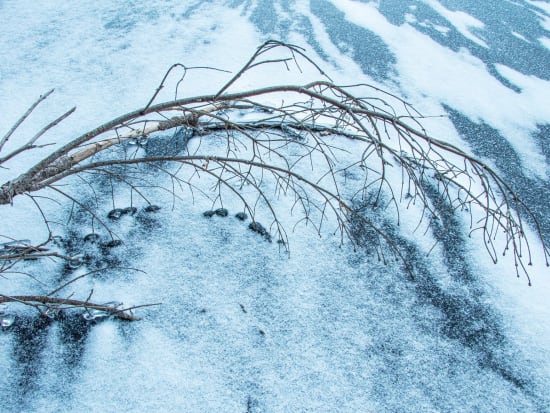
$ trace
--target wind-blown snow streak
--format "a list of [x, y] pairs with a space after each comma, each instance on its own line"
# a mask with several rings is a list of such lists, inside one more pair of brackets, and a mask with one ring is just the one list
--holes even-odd
[[461, 11], [452, 11], [444, 7], [436, 0], [422, 0], [437, 12], [453, 24], [457, 30], [467, 38], [480, 45], [485, 48], [489, 47], [486, 42], [472, 32], [472, 29], [476, 29], [480, 30], [484, 28], [484, 24], [475, 18]]
[[[422, 212], [412, 205], [398, 228], [390, 210], [382, 211], [366, 203], [365, 213], [389, 230], [419, 274], [412, 282], [398, 265], [383, 266], [368, 252], [369, 232], [357, 222], [353, 233], [365, 248], [354, 251], [326, 231], [320, 240], [315, 231], [299, 226], [290, 236], [290, 257], [232, 216], [243, 208], [236, 199], [227, 198], [228, 217], [204, 218], [202, 212], [213, 207], [211, 201], [198, 197], [173, 204], [173, 197], [153, 188], [150, 196], [164, 208], [154, 214], [143, 211], [145, 204], [133, 199], [140, 212], [112, 224], [126, 244], [99, 254], [113, 269], [87, 277], [72, 285], [75, 295], [87, 295], [92, 288], [96, 302], [121, 301], [128, 305], [162, 301], [164, 305], [139, 312], [144, 320], [130, 325], [112, 320], [90, 325], [76, 313], [52, 324], [21, 308], [13, 328], [0, 331], [0, 408], [1, 412], [98, 411], [240, 411], [255, 412], [318, 411], [427, 412], [458, 411], [549, 412], [550, 363], [548, 356], [550, 339], [547, 268], [533, 267], [533, 288], [515, 280], [506, 258], [497, 267], [488, 264], [478, 240], [468, 238], [465, 217], [450, 213], [433, 188], [430, 196], [443, 221], [425, 234], [413, 230]], [[55, 86], [55, 93], [13, 141], [76, 104], [77, 112], [44, 140], [63, 142], [117, 115], [145, 105], [166, 69], [174, 62], [236, 70], [263, 39], [274, 36], [308, 45], [311, 54], [340, 84], [370, 82], [405, 97], [427, 115], [449, 114], [449, 118], [424, 119], [430, 133], [471, 150], [494, 164], [532, 202], [539, 217], [548, 217], [549, 125], [549, 50], [536, 41], [546, 35], [513, 19], [506, 31], [512, 39], [507, 45], [525, 44], [540, 70], [504, 63], [495, 50], [497, 30], [484, 9], [464, 10], [443, 1], [271, 1], [99, 1], [87, 4], [58, 1], [31, 5], [16, 0], [0, 2], [3, 23], [0, 48], [4, 58], [0, 64], [0, 136], [38, 96]], [[0, 279], [0, 293], [9, 294], [53, 287], [85, 272], [84, 268], [68, 271], [59, 263], [47, 261], [41, 263], [25, 262], [20, 271], [34, 272], [40, 283], [20, 273]], [[1, 233], [40, 241], [45, 235], [31, 201], [22, 199], [0, 210]], [[226, 73], [190, 71], [179, 96], [212, 93], [227, 80]], [[288, 73], [277, 68], [242, 79], [242, 88], [279, 82], [307, 83], [314, 71]], [[131, 193], [120, 186], [112, 200], [107, 180], [104, 193], [85, 199], [103, 217], [111, 208], [129, 206]], [[506, 3], [531, 25], [541, 28], [550, 13], [546, 1]], [[74, 211], [69, 224], [56, 226], [57, 232], [82, 247], [82, 238], [93, 229], [89, 216]], [[45, 203], [51, 219], [65, 224], [72, 206]], [[24, 170], [49, 149], [43, 148], [20, 164], [13, 162], [8, 167]], [[152, 169], [152, 185], [172, 183]], [[291, 209], [291, 201], [282, 197], [273, 200], [281, 209]], [[176, 78], [158, 99], [172, 99]], [[71, 191], [86, 196], [81, 182], [72, 184]], [[546, 238], [550, 232], [550, 220], [542, 219]], [[158, 146], [173, 136], [156, 135]], [[350, 188], [358, 183], [349, 175]], [[426, 256], [436, 239], [440, 243]]]

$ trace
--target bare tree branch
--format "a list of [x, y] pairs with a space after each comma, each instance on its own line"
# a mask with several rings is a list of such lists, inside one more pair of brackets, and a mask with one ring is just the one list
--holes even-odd
[[[269, 64], [292, 63], [301, 71], [300, 62], [311, 64], [326, 78], [325, 73], [297, 46], [270, 40], [259, 47], [246, 64], [215, 94], [177, 99], [177, 91], [174, 100], [153, 104], [174, 68], [183, 68], [182, 81], [188, 69], [201, 69], [177, 64], [170, 67], [145, 107], [119, 116], [60, 146], [25, 172], [4, 183], [0, 188], [0, 205], [10, 204], [18, 195], [47, 191], [62, 195], [89, 214], [111, 234], [109, 226], [88, 207], [58, 185], [67, 178], [89, 173], [122, 183], [147, 201], [143, 188], [154, 187], [144, 179], [143, 165], [152, 165], [151, 170], [163, 172], [170, 178], [171, 187], [163, 188], [173, 194], [173, 199], [185, 199], [177, 191], [189, 190], [192, 197], [197, 193], [212, 193], [213, 203], [224, 203], [222, 187], [227, 188], [243, 203], [244, 209], [253, 215], [258, 203], [264, 204], [273, 221], [272, 225], [283, 244], [288, 246], [288, 238], [273, 199], [280, 195], [293, 198], [292, 212], [297, 214], [296, 223], [310, 222], [320, 234], [328, 222], [333, 222], [343, 241], [350, 236], [349, 222], [359, 219], [375, 237], [373, 245], [377, 255], [386, 263], [388, 252], [402, 262], [412, 278], [414, 271], [390, 235], [352, 205], [368, 198], [376, 205], [382, 203], [395, 210], [396, 224], [401, 224], [401, 205], [420, 205], [423, 212], [417, 227], [438, 217], [425, 188], [434, 186], [453, 211], [468, 211], [472, 224], [471, 232], [479, 231], [492, 261], [497, 262], [499, 254], [498, 236], [504, 234], [504, 252], [512, 251], [517, 275], [524, 274], [530, 280], [526, 265], [531, 265], [531, 243], [526, 237], [526, 225], [533, 224], [547, 264], [550, 251], [543, 238], [541, 228], [534, 214], [505, 181], [487, 164], [444, 140], [431, 137], [420, 123], [423, 118], [410, 104], [391, 94], [369, 85], [338, 86], [325, 79], [302, 85], [281, 85], [227, 93], [251, 69]], [[117, 150], [133, 143], [141, 145], [169, 130], [189, 132], [184, 151], [162, 155]], [[0, 262], [11, 263], [0, 271], [7, 271], [16, 260], [46, 256], [71, 259], [54, 251], [44, 251], [41, 246], [23, 251], [0, 251]], [[49, 296], [17, 296], [12, 299], [37, 305], [63, 304], [110, 311], [103, 306], [83, 301], [53, 298]], [[33, 148], [38, 138], [72, 113], [74, 108], [49, 124], [18, 149], [2, 158], [0, 162], [18, 156]], [[49, 92], [38, 100], [12, 128], [0, 143], [0, 149], [14, 132]], [[358, 177], [359, 184], [350, 196], [345, 179], [349, 174]], [[252, 189], [256, 198], [248, 198], [240, 192], [246, 186]], [[52, 291], [57, 292], [84, 276], [79, 276]], [[96, 199], [93, 180], [84, 180]], [[215, 147], [208, 142], [209, 136], [222, 142]], [[400, 171], [401, 182], [397, 184], [391, 174]], [[165, 167], [164, 163], [176, 165], [175, 171]], [[196, 143], [193, 150], [189, 150], [188, 140]], [[209, 190], [203, 182], [215, 182]], [[266, 104], [276, 99], [281, 105]]]
[[4, 146], [11, 136], [17, 129], [27, 118], [34, 110], [37, 106], [51, 95], [55, 91], [52, 89], [46, 93], [38, 98], [29, 108], [15, 123], [10, 129], [0, 142], [0, 153]]

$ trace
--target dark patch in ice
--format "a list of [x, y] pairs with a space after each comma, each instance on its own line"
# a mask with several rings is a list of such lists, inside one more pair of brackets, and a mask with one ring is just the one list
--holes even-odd
[[228, 210], [224, 208], [219, 208], [214, 211], [214, 213], [218, 216], [223, 217], [227, 217], [228, 215]]
[[116, 208], [108, 212], [108, 214], [107, 217], [112, 220], [117, 220], [121, 218], [124, 213], [122, 209], [118, 208]]
[[535, 138], [540, 149], [542, 153], [545, 157], [547, 168], [547, 173], [550, 174], [550, 168], [549, 170], [550, 162], [550, 124], [544, 124], [542, 125], [538, 125], [538, 129], [535, 134]]
[[263, 225], [255, 221], [254, 221], [249, 224], [248, 228], [254, 232], [258, 233], [260, 235], [265, 238], [268, 242], [272, 242], [272, 238], [271, 235]]
[[125, 33], [127, 33], [132, 30], [135, 26], [136, 24], [137, 23], [127, 18], [122, 18], [118, 17], [111, 20], [104, 24], [104, 28], [108, 30], [114, 30], [121, 31]]
[[160, 227], [160, 224], [157, 216], [155, 216], [158, 211], [160, 211], [161, 207], [154, 205], [149, 205], [136, 215], [136, 222], [138, 225], [136, 231], [143, 233], [149, 232]]
[[272, 0], [257, 0], [254, 10], [250, 15], [250, 19], [262, 33], [266, 34], [270, 34], [275, 33], [276, 26], [278, 22], [277, 14]]
[[245, 413], [252, 413], [264, 411], [263, 409], [260, 409], [259, 405], [258, 400], [257, 400], [250, 396], [248, 396], [247, 399], [246, 405], [246, 409]]
[[208, 210], [203, 212], [203, 216], [209, 218], [213, 217], [214, 215], [222, 217], [227, 217], [229, 213], [227, 209], [225, 208], [219, 208], [215, 210]]
[[25, 316], [21, 315], [12, 327], [10, 333], [15, 337], [13, 348], [13, 352], [12, 356], [17, 370], [14, 372], [15, 382], [12, 389], [13, 393], [13, 399], [16, 399], [22, 411], [26, 411], [31, 400], [31, 395], [38, 390], [38, 386], [42, 365], [42, 355], [47, 349], [47, 338], [50, 330], [51, 322], [48, 318], [42, 317]]
[[132, 207], [120, 208], [116, 208], [112, 210], [108, 213], [108, 218], [112, 220], [119, 220], [122, 216], [127, 215], [133, 216], [137, 213], [137, 209], [138, 208], [130, 206]]
[[106, 248], [108, 249], [118, 247], [124, 244], [122, 240], [118, 239], [114, 239], [112, 240], [102, 244], [101, 245], [102, 248]]
[[99, 242], [100, 238], [101, 238], [99, 234], [95, 233], [92, 233], [88, 234], [83, 238], [84, 242], [95, 244]]
[[[433, 328], [424, 333], [438, 335], [454, 342], [464, 352], [471, 351], [475, 357], [473, 361], [479, 369], [494, 373], [513, 386], [535, 405], [542, 408], [546, 404], [545, 395], [537, 389], [532, 377], [525, 370], [525, 361], [518, 352], [507, 339], [503, 331], [501, 317], [485, 302], [483, 290], [467, 259], [466, 245], [460, 222], [453, 211], [432, 184], [425, 182], [425, 190], [440, 218], [431, 222], [434, 235], [441, 244], [446, 273], [440, 274], [434, 271], [429, 259], [419, 251], [417, 247], [402, 237], [395, 226], [382, 218], [384, 212], [382, 208], [362, 205], [361, 209], [368, 218], [383, 228], [403, 254], [406, 261], [413, 268], [415, 279], [408, 282], [416, 296], [413, 316], [422, 328]], [[397, 381], [398, 373], [403, 367], [403, 348], [398, 340], [391, 339], [380, 341], [375, 353], [384, 353], [385, 366], [379, 373], [374, 372], [374, 382], [385, 382], [391, 374]], [[367, 249], [376, 233], [358, 219], [351, 227], [356, 241]], [[426, 325], [425, 310], [430, 308], [437, 310], [438, 318], [432, 320]], [[380, 396], [391, 398], [385, 388], [379, 387]], [[434, 390], [433, 399], [436, 400], [442, 396]], [[440, 279], [448, 277], [453, 281], [447, 284]], [[399, 294], [392, 293], [392, 299], [399, 299]], [[426, 386], [423, 391], [430, 392], [430, 387]], [[393, 282], [401, 283], [406, 281], [397, 279]], [[375, 379], [377, 374], [383, 375], [379, 380]], [[453, 368], [461, 369], [457, 363]], [[439, 407], [444, 410], [445, 402]]]
[[[324, 25], [332, 41], [342, 52], [351, 56], [361, 67], [363, 71], [377, 80], [387, 79], [392, 72], [396, 59], [387, 46], [378, 35], [369, 30], [351, 23], [344, 18], [344, 13], [340, 11], [331, 3], [325, 0], [311, 0], [311, 11]], [[254, 4], [254, 8], [250, 15], [250, 19], [262, 34], [286, 41], [289, 33], [293, 31], [302, 34], [313, 48], [324, 60], [331, 61], [330, 57], [318, 42], [314, 35], [315, 31], [309, 18], [296, 12], [295, 1], [287, 0], [282, 1], [280, 5], [283, 11], [291, 16], [290, 19], [284, 16], [278, 15], [273, 2], [268, 0], [259, 0]], [[246, 2], [237, 0], [229, 3], [230, 7], [240, 7]], [[248, 0], [244, 6], [245, 13], [253, 4]]]
[[213, 210], [208, 210], [203, 212], [203, 216], [209, 218], [213, 217], [215, 215], [215, 211]]
[[193, 17], [193, 13], [202, 7], [206, 5], [210, 4], [214, 1], [212, 0], [200, 0], [202, 1], [197, 1], [193, 4], [189, 5], [186, 9], [185, 12], [182, 13], [182, 17], [188, 19]]
[[[292, 16], [292, 31], [299, 33], [305, 38], [307, 42], [322, 59], [335, 65], [338, 66], [338, 62], [333, 60], [325, 51], [318, 41], [315, 35], [315, 29], [308, 16], [298, 15], [295, 12], [295, 8], [292, 0], [284, 0], [282, 4], [283, 9]], [[286, 40], [287, 34], [291, 32], [288, 30], [287, 32], [281, 33], [282, 39]]]
[[79, 312], [74, 311], [69, 313], [63, 313], [57, 320], [59, 327], [59, 339], [63, 346], [63, 361], [69, 369], [79, 366], [82, 360], [85, 350], [86, 340], [92, 326], [89, 322], [86, 322]]
[[176, 156], [185, 150], [189, 141], [194, 135], [195, 132], [193, 128], [185, 127], [180, 127], [171, 133], [164, 133], [151, 135], [147, 140], [144, 147], [148, 157], [159, 157]]
[[122, 34], [126, 35], [140, 23], [146, 21], [151, 22], [159, 18], [159, 12], [155, 7], [155, 3], [146, 2], [144, 3], [134, 2], [128, 3], [120, 3], [112, 8], [105, 8], [103, 14], [103, 18], [105, 22], [103, 26], [105, 30], [111, 30], [119, 32]]
[[127, 207], [122, 209], [123, 213], [126, 214], [133, 216], [134, 215], [137, 213], [137, 209], [138, 208], [130, 206], [132, 207]]
[[144, 208], [145, 213], [146, 212], [158, 212], [161, 208], [160, 206], [152, 204], [149, 205]]
[[311, 0], [311, 10], [323, 23], [333, 43], [339, 48], [341, 52], [350, 55], [359, 65], [364, 72], [377, 80], [383, 80], [389, 78], [394, 71], [393, 67], [396, 62], [396, 58], [388, 47], [378, 35], [369, 30], [351, 23], [345, 19], [345, 15], [329, 1], [323, 0]]
[[[546, 243], [550, 243], [550, 216], [547, 211], [550, 204], [550, 182], [539, 178], [528, 176], [525, 172], [520, 158], [508, 141], [495, 129], [484, 123], [476, 123], [455, 109], [445, 106], [450, 118], [460, 135], [470, 146], [474, 154], [479, 158], [489, 160], [495, 164], [498, 169], [498, 173], [506, 180], [517, 194], [529, 207], [541, 224], [544, 238]], [[540, 128], [541, 132], [538, 136], [538, 140], [544, 150], [546, 144], [546, 156], [548, 156], [548, 145], [544, 136], [545, 130]]]
[[[533, 6], [526, 3], [499, 2], [498, 7], [492, 2], [465, 2], [441, 1], [442, 5], [452, 11], [460, 10], [465, 12], [479, 20], [486, 26], [482, 29], [470, 29], [474, 34], [482, 39], [490, 48], [485, 48], [463, 35], [448, 21], [432, 9], [429, 5], [419, 2], [396, 0], [380, 0], [379, 9], [392, 24], [399, 25], [405, 24], [407, 14], [413, 14], [417, 21], [410, 24], [418, 31], [427, 35], [440, 44], [456, 52], [462, 48], [466, 49], [474, 56], [482, 60], [487, 66], [490, 73], [504, 85], [516, 91], [521, 91], [518, 87], [502, 76], [496, 69], [496, 65], [501, 64], [512, 68], [523, 74], [536, 76], [546, 80], [550, 79], [548, 68], [550, 64], [550, 51], [538, 42], [539, 38], [547, 36], [547, 32], [540, 26], [540, 20], [535, 11], [541, 12]], [[448, 31], [445, 35], [437, 30], [435, 26], [445, 27]], [[526, 38], [527, 42], [515, 36], [513, 32], [517, 33]], [[410, 9], [411, 4], [415, 6], [414, 10]]]
[[243, 212], [240, 212], [235, 215], [235, 216], [238, 220], [243, 221], [244, 221], [248, 218], [247, 214]]

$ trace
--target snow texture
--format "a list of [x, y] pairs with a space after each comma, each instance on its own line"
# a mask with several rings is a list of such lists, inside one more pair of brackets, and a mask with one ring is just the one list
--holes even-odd
[[[107, 183], [96, 204], [83, 184], [73, 179], [68, 188], [105, 218], [111, 209], [135, 206], [137, 210], [109, 223], [124, 244], [104, 249], [83, 240], [92, 230], [108, 241], [107, 233], [83, 213], [71, 213], [71, 203], [43, 203], [58, 235], [73, 241], [68, 250], [92, 252], [107, 269], [74, 282], [69, 291], [84, 299], [93, 288], [95, 302], [121, 301], [128, 306], [155, 302], [162, 305], [135, 310], [143, 320], [129, 324], [111, 319], [90, 324], [76, 311], [53, 323], [14, 303], [4, 308], [17, 314], [13, 327], [0, 330], [0, 412], [138, 412], [289, 412], [549, 412], [550, 344], [549, 272], [538, 255], [532, 268], [533, 288], [514, 276], [513, 262], [506, 258], [494, 266], [486, 255], [482, 240], [468, 237], [467, 217], [450, 214], [434, 192], [431, 200], [445, 221], [427, 231], [414, 231], [422, 210], [402, 207], [402, 220], [398, 228], [390, 209], [369, 208], [369, 217], [389, 229], [418, 274], [412, 281], [399, 264], [382, 265], [369, 248], [369, 231], [358, 223], [351, 229], [361, 246], [356, 250], [333, 234], [335, 222], [328, 222], [320, 237], [312, 227], [301, 225], [291, 231], [298, 217], [290, 215], [293, 199], [273, 198], [289, 233], [290, 253], [249, 228], [250, 221], [235, 218], [244, 206], [229, 195], [223, 202], [229, 214], [202, 215], [223, 205], [185, 191], [175, 203], [170, 193], [152, 189], [147, 193], [162, 209], [147, 212], [147, 203], [119, 184], [113, 198]], [[44, 142], [63, 143], [115, 116], [146, 104], [170, 64], [177, 63], [236, 71], [262, 41], [273, 37], [299, 44], [340, 84], [370, 83], [404, 97], [425, 115], [449, 115], [424, 119], [429, 133], [466, 149], [495, 166], [539, 215], [545, 238], [550, 242], [549, 185], [550, 93], [549, 2], [518, 0], [501, 5], [509, 20], [496, 24], [493, 1], [473, 6], [456, 1], [248, 0], [155, 1], [35, 2], [8, 0], [0, 2], [3, 23], [0, 38], [0, 136], [4, 133], [42, 92], [57, 89], [9, 143], [14, 145], [75, 104], [78, 111], [44, 138]], [[58, 261], [27, 262], [0, 281], [2, 295], [51, 290], [61, 283], [85, 273], [89, 268], [68, 269]], [[40, 215], [30, 200], [22, 196], [0, 210], [1, 235], [40, 243], [47, 234]], [[318, 76], [314, 69], [304, 66], [303, 71], [272, 68], [257, 70], [235, 86], [242, 89], [278, 83], [305, 83]], [[225, 72], [190, 70], [179, 93], [189, 96], [214, 92], [229, 78]], [[0, 170], [1, 183], [28, 167], [52, 148], [44, 147]], [[275, 236], [268, 213], [260, 206], [254, 218]], [[149, 169], [153, 184], [171, 187], [168, 177]], [[157, 99], [173, 99], [175, 82], [173, 78]], [[520, 57], [524, 46], [532, 58], [528, 65]], [[173, 135], [154, 135], [160, 146]], [[216, 137], [203, 144], [215, 151]], [[349, 192], [358, 183], [349, 177]], [[436, 239], [438, 246], [427, 256]]]

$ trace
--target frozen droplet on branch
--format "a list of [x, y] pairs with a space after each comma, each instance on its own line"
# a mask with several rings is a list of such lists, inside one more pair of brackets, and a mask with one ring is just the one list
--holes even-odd
[[5, 313], [6, 306], [4, 305], [0, 305], [0, 327], [4, 329], [9, 327], [12, 326], [15, 320], [15, 316], [9, 313]]
[[12, 326], [15, 320], [15, 316], [10, 314], [5, 314], [0, 316], [0, 327], [5, 328]]
[[96, 308], [92, 309], [86, 309], [83, 314], [83, 318], [87, 321], [98, 321], [103, 320], [109, 318], [114, 315], [115, 311], [114, 311], [124, 303], [112, 301], [114, 302], [108, 302], [102, 305], [104, 307], [108, 307], [112, 309], [112, 311], [99, 309]]

